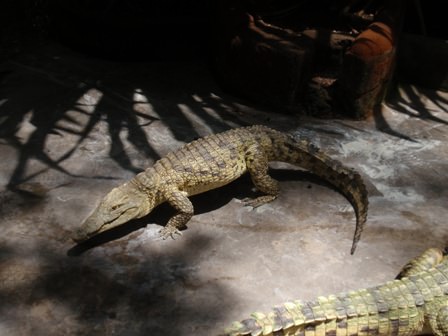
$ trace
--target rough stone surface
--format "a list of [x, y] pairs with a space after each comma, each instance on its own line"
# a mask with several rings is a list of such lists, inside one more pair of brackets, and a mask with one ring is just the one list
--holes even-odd
[[[247, 107], [220, 92], [204, 65], [189, 63], [151, 63], [119, 64], [89, 59], [54, 46], [46, 46], [34, 52], [0, 65], [0, 213], [0, 335], [215, 335], [230, 323], [256, 310], [268, 310], [271, 306], [292, 298], [310, 299], [315, 296], [373, 285], [392, 278], [409, 259], [431, 246], [442, 247], [448, 240], [446, 228], [448, 171], [447, 126], [448, 94], [435, 91], [426, 91], [410, 86], [400, 86], [393, 97], [367, 121], [301, 119]], [[157, 232], [171, 214], [169, 206], [162, 206], [146, 219], [128, 225], [85, 246], [74, 246], [69, 237], [103, 195], [174, 148], [199, 136], [255, 122], [310, 138], [332, 156], [359, 170], [368, 184], [371, 207], [367, 225], [355, 256], [349, 254], [355, 222], [353, 210], [345, 198], [315, 178], [284, 165], [276, 165], [273, 175], [280, 180], [282, 193], [276, 201], [252, 211], [242, 206], [239, 200], [252, 192], [251, 180], [243, 178], [225, 187], [193, 198], [197, 213], [180, 239], [163, 241], [157, 239]]]

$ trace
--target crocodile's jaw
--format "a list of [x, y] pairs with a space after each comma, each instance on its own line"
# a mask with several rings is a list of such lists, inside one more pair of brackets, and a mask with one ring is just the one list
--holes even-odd
[[135, 218], [139, 218], [138, 213], [139, 213], [137, 208], [131, 208], [114, 220], [109, 222], [101, 216], [101, 211], [100, 206], [83, 222], [80, 228], [76, 230], [73, 239], [76, 242], [81, 242], [87, 240], [95, 235], [100, 233], [111, 229], [127, 222]]
[[112, 229], [133, 219], [140, 218], [148, 214], [154, 208], [154, 202], [147, 195], [127, 184], [114, 189], [106, 195], [99, 205], [87, 219], [83, 223], [80, 228], [76, 230], [72, 238], [76, 242], [82, 242], [102, 232]]

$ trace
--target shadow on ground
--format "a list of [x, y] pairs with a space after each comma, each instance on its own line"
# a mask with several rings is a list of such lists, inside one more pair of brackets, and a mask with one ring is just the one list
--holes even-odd
[[[143, 156], [155, 160], [160, 156], [150, 141], [151, 134], [148, 130], [154, 121], [162, 121], [178, 141], [187, 142], [201, 136], [197, 123], [207, 124], [208, 131], [216, 132], [231, 128], [226, 121], [229, 116], [223, 112], [229, 108], [211, 91], [203, 89], [203, 74], [196, 73], [197, 69], [193, 67], [190, 74], [176, 73], [186, 69], [173, 62], [171, 66], [154, 63], [114, 63], [92, 60], [79, 55], [71, 54], [62, 49], [50, 50], [42, 49], [35, 55], [27, 56], [1, 64], [2, 71], [0, 97], [0, 137], [18, 150], [18, 162], [10, 178], [9, 184], [10, 188], [27, 181], [49, 169], [53, 169], [69, 176], [79, 177], [63, 166], [92, 134], [99, 122], [103, 121], [107, 124], [105, 136], [110, 138], [109, 156], [121, 167], [134, 173], [141, 171], [143, 167], [135, 166], [125, 147], [127, 142]], [[61, 142], [68, 136], [72, 136], [71, 146], [62, 153], [50, 153], [48, 142], [51, 135], [60, 137]], [[30, 175], [26, 173], [27, 164], [31, 158], [38, 160], [45, 167]], [[185, 80], [186, 76], [198, 77], [193, 80]], [[24, 124], [28, 128], [23, 132]]]
[[[434, 106], [434, 112], [441, 111], [448, 111], [448, 101], [444, 95], [437, 91], [420, 88], [407, 84], [401, 84], [395, 83], [392, 87], [386, 99], [386, 105], [395, 111], [411, 118], [418, 119], [425, 121], [432, 121], [444, 125], [448, 124], [446, 120], [440, 118], [428, 108], [429, 104]], [[402, 130], [393, 128], [385, 118], [381, 106], [377, 106], [374, 111], [374, 118], [376, 126], [378, 130], [395, 137], [413, 142], [417, 142], [411, 136], [404, 134]]]
[[[223, 311], [222, 307], [232, 303], [232, 296], [221, 286], [219, 281], [203, 283], [195, 273], [195, 257], [208, 251], [213, 242], [206, 237], [197, 236], [189, 240], [181, 249], [150, 257], [139, 263], [130, 256], [108, 259], [90, 255], [88, 261], [77, 258], [69, 258], [42, 245], [33, 249], [33, 255], [29, 255], [18, 246], [0, 246], [0, 278], [3, 284], [0, 290], [0, 330], [2, 334], [53, 335], [69, 334], [84, 335], [95, 333], [106, 335], [116, 334], [123, 335], [189, 335], [193, 334], [184, 326], [191, 326], [203, 331], [219, 319]], [[210, 296], [209, 305], [188, 300], [188, 295], [202, 287], [207, 287], [206, 291]], [[130, 270], [129, 274], [117, 273], [113, 271], [117, 266]], [[22, 277], [17, 278], [18, 271], [22, 273]]]

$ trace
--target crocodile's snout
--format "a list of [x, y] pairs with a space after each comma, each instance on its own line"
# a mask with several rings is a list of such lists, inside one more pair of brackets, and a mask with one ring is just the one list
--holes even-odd
[[79, 229], [78, 229], [73, 233], [72, 237], [71, 237], [74, 242], [79, 243], [84, 241], [90, 238], [92, 236], [87, 233], [81, 228]]
[[82, 242], [90, 238], [96, 234], [101, 226], [97, 224], [96, 216], [92, 215], [91, 215], [82, 223], [80, 227], [75, 230], [72, 236], [72, 240], [78, 243]]

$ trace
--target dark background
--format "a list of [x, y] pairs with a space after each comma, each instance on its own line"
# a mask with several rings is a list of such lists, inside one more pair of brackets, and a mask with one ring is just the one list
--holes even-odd
[[[2, 2], [0, 9], [0, 59], [4, 59], [39, 43], [46, 38], [50, 38], [76, 50], [95, 56], [116, 60], [137, 60], [206, 59], [219, 26], [219, 18], [223, 8], [230, 6], [229, 1], [176, 1], [172, 0], [150, 1], [98, 0], [94, 1], [72, 0], [61, 1], [53, 0], [7, 0]], [[440, 7], [440, 1], [408, 1], [404, 31], [410, 33], [423, 34], [421, 21], [416, 6], [420, 5], [427, 36], [448, 39], [448, 33], [444, 12]], [[258, 7], [271, 9], [273, 1], [256, 1]], [[290, 0], [276, 1], [274, 6], [287, 7], [295, 1]], [[333, 1], [321, 0], [318, 7], [323, 8], [329, 7]], [[254, 1], [245, 1], [248, 8], [254, 8]], [[316, 6], [315, 2], [310, 2], [310, 6]]]

